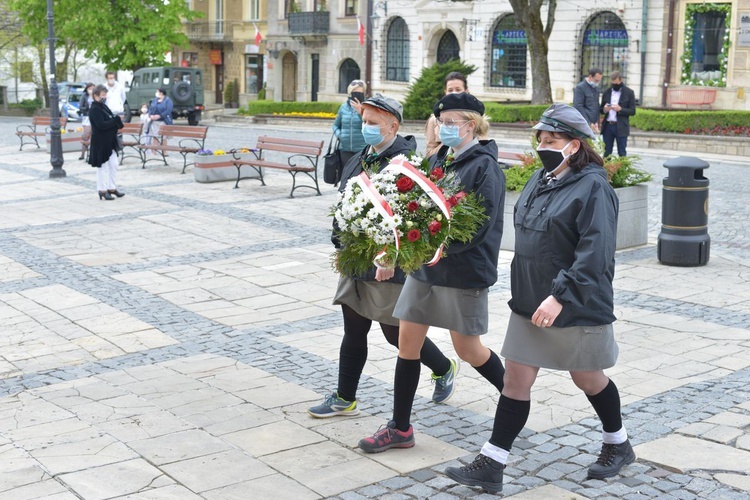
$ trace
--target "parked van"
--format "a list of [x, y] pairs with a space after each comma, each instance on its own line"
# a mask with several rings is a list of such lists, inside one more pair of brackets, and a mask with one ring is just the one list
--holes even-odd
[[197, 125], [200, 121], [202, 112], [204, 108], [204, 90], [202, 69], [187, 67], [148, 67], [135, 70], [127, 92], [128, 103], [126, 110], [132, 116], [139, 115], [141, 105], [154, 99], [156, 91], [160, 88], [166, 88], [168, 97], [173, 101], [173, 118], [186, 117], [190, 125]]

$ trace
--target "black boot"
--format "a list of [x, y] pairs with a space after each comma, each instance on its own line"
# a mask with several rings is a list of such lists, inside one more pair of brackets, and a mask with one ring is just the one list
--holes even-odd
[[635, 461], [636, 456], [628, 439], [624, 443], [618, 444], [603, 444], [600, 454], [596, 462], [588, 469], [588, 477], [594, 479], [602, 479], [611, 477], [617, 475], [623, 467]]
[[503, 481], [503, 471], [506, 466], [484, 455], [479, 454], [471, 464], [460, 468], [452, 467], [447, 468], [445, 472], [446, 476], [461, 484], [481, 487], [485, 490], [493, 493], [502, 491]]
[[107, 191], [103, 192], [98, 192], [100, 200], [104, 199], [105, 200], [114, 200], [115, 198]]
[[119, 198], [125, 196], [125, 193], [121, 192], [116, 189], [114, 190], [109, 190], [109, 193], [114, 195]]

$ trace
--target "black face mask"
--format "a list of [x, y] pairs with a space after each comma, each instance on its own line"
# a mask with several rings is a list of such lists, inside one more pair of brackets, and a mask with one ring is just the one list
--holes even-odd
[[620, 83], [618, 84], [612, 84], [612, 89], [616, 91], [620, 91], [623, 85], [624, 84]]
[[360, 103], [364, 102], [365, 98], [365, 94], [362, 92], [352, 92], [351, 95], [351, 99], [355, 99]]

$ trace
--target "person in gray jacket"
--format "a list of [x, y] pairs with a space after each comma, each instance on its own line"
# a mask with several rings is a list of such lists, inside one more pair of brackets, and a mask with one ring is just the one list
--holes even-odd
[[600, 133], [599, 123], [600, 119], [599, 97], [600, 93], [599, 86], [602, 79], [602, 70], [598, 68], [593, 67], [589, 69], [588, 76], [575, 87], [574, 94], [573, 107], [587, 120], [590, 127], [596, 134]]
[[618, 200], [608, 181], [602, 159], [586, 140], [595, 137], [586, 119], [572, 107], [555, 103], [546, 110], [535, 128], [538, 144], [537, 153], [544, 166], [526, 184], [514, 208], [515, 251], [511, 266], [511, 313], [501, 354], [506, 358], [505, 385], [498, 403], [491, 437], [472, 464], [462, 467], [448, 467], [446, 475], [458, 482], [496, 492], [502, 490], [503, 472], [513, 443], [525, 425], [530, 411], [531, 388], [541, 368], [568, 371], [575, 385], [584, 392], [602, 422], [603, 443], [599, 457], [588, 469], [588, 478], [602, 479], [614, 476], [626, 465], [634, 461], [635, 456], [622, 421], [619, 391], [603, 370], [614, 366], [619, 351], [613, 333], [613, 286]]

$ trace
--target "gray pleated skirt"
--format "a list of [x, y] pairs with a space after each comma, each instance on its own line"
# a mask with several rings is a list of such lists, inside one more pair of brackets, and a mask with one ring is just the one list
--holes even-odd
[[488, 289], [462, 289], [430, 285], [408, 276], [393, 313], [394, 317], [410, 322], [444, 328], [466, 335], [481, 335], [488, 332]]
[[578, 326], [559, 328], [553, 327], [541, 328], [536, 326], [528, 319], [515, 313], [511, 313], [506, 334], [501, 353], [504, 358], [529, 366], [568, 371], [594, 371], [609, 368], [615, 365], [619, 351], [614, 335], [612, 324], [596, 326]]
[[393, 310], [403, 286], [397, 283], [385, 282], [375, 282], [356, 280], [346, 277], [341, 277], [332, 304], [337, 305], [345, 304], [350, 307], [361, 316], [382, 323], [398, 327], [399, 321], [393, 315]]

